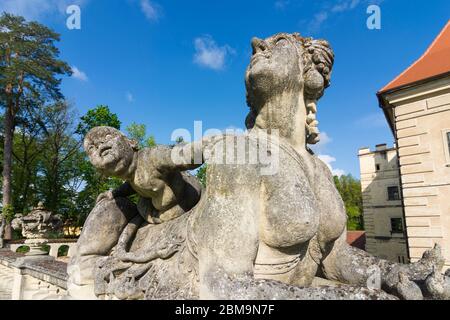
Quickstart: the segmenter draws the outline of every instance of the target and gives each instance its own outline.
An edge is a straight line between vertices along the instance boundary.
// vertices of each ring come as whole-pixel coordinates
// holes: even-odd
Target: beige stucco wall
[[[377,146],[376,150],[372,151],[368,148],[363,148],[359,150],[360,171],[362,192],[363,198],[364,224],[366,232],[366,251],[378,257],[398,262],[407,262],[407,257],[406,240],[403,233],[392,233],[391,226],[391,218],[403,218],[401,200],[388,200],[388,187],[393,186],[400,186],[396,152],[395,148],[386,148],[386,146]],[[375,170],[378,163],[379,171]]]
[[[394,108],[394,116],[398,142],[400,166],[403,189],[407,231],[411,260],[415,261],[419,259],[425,250],[431,248],[435,243],[439,243],[443,248],[443,252],[446,259],[446,268],[450,268],[450,160],[448,152],[448,144],[445,133],[450,130],[450,76],[389,95],[385,97]]]

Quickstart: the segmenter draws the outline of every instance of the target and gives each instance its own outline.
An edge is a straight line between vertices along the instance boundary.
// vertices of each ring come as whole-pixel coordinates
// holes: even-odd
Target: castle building
[[[388,162],[398,153],[400,193],[400,203],[403,207],[404,223],[409,258],[413,262],[421,258],[423,252],[438,243],[442,246],[446,269],[450,267],[450,20],[445,27],[422,56],[408,68],[377,93],[380,105],[395,138],[398,151],[386,151]],[[383,219],[383,214],[378,215],[372,214],[374,227],[378,218]],[[369,155],[366,160],[360,153],[360,159],[368,161]],[[372,225],[368,214],[368,226]],[[386,224],[392,223],[385,219]],[[372,157],[377,160],[377,154]]]
[[[395,147],[387,148],[386,144],[379,144],[373,152],[368,148],[360,148],[359,154],[361,185],[362,190],[364,223],[366,234],[366,251],[378,257],[396,262],[404,263],[408,262],[408,256],[402,206],[397,151]]]

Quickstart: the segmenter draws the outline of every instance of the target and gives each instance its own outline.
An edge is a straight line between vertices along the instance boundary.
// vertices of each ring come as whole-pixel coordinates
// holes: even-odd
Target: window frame
[[[391,234],[404,234],[404,229],[405,231],[403,220],[401,217],[391,217],[390,220],[390,230]],[[400,220],[401,230],[402,231],[396,230],[394,232],[393,224],[393,220]]]
[[[449,167],[450,167],[450,128],[447,128],[442,130],[442,135],[444,150],[446,166]]]
[[[386,190],[387,194],[387,201],[397,201],[401,200],[400,190],[399,186],[395,185],[390,185],[392,186],[387,186]],[[396,188],[397,190],[397,198],[395,198],[391,199],[390,196],[389,189],[391,188]]]

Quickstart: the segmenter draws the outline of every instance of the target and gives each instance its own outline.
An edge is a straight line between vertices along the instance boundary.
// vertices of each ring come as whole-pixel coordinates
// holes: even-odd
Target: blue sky
[[[322,141],[317,150],[337,173],[344,172],[359,177],[358,148],[385,142],[392,145],[393,138],[378,106],[375,93],[418,58],[434,39],[450,17],[450,0],[418,1],[396,0],[347,0],[325,1],[299,0],[218,1],[110,0],[1,0],[0,10],[23,15],[27,18],[40,21],[61,34],[61,57],[73,67],[74,76],[63,80],[62,88],[66,98],[73,102],[80,115],[99,104],[107,104],[119,117],[124,127],[133,122],[144,123],[159,143],[169,143],[172,130],[179,128],[193,129],[194,120],[202,120],[204,128],[242,128],[248,109],[245,102],[244,73],[251,53],[250,40],[252,36],[265,37],[277,32],[299,32],[303,35],[327,39],[333,47],[336,57],[332,78],[332,84],[318,104],[319,129],[323,132]],[[81,30],[69,30],[66,26],[66,9],[71,3],[81,6]],[[376,3],[381,9],[381,30],[370,30],[366,27],[367,7]]]

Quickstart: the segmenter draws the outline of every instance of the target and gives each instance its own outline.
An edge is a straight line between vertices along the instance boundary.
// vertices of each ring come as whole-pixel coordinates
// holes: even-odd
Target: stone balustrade
[[[0,249],[0,300],[59,300],[67,298],[67,264],[63,262],[55,260],[55,257],[47,256],[31,257],[5,249]]]
[[[49,256],[56,258],[58,258],[58,252],[61,247],[65,246],[69,247],[68,248],[67,258],[73,256],[76,252],[76,243],[77,239],[49,239],[46,245],[50,246]],[[6,248],[16,253],[18,249],[23,246],[27,246],[23,240],[18,240],[14,241],[10,241],[6,244]]]

